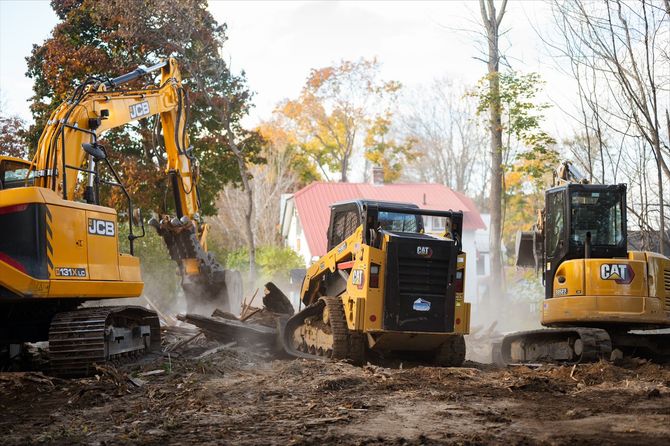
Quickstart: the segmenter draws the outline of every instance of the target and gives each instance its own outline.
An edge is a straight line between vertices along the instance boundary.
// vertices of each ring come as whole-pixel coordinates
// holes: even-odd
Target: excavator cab
[[[590,184],[568,164],[564,163],[557,176],[559,185],[546,190],[544,207],[534,231],[519,234],[517,240],[517,266],[535,266],[542,269],[545,288],[545,299],[542,306],[541,325],[552,328],[508,334],[502,341],[500,355],[504,363],[521,363],[550,361],[568,363],[587,362],[610,358],[612,354],[642,356],[664,361],[670,359],[670,335],[648,331],[670,327],[670,259],[653,252],[628,251],[627,243],[626,184],[604,185]]]
[[[554,296],[553,284],[557,269],[566,260],[586,258],[625,258],[627,254],[626,207],[626,185],[567,184],[547,190],[545,199],[544,231],[545,272],[544,272],[546,299]]]
[[[5,156],[0,156],[0,190],[20,187],[31,186],[34,182],[33,172],[31,170],[31,162],[17,158]]]

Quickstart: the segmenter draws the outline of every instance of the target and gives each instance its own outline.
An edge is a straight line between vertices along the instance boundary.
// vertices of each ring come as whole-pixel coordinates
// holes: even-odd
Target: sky
[[[276,104],[283,99],[296,97],[311,69],[330,65],[341,60],[377,57],[382,64],[382,77],[399,81],[408,89],[428,84],[435,78],[449,77],[472,85],[486,73],[486,64],[475,57],[483,57],[483,38],[477,34],[482,28],[477,2],[471,1],[370,1],[242,1],[210,0],[208,7],[217,21],[227,23],[229,39],[224,48],[224,55],[234,71],[245,71],[250,88],[255,92],[255,107],[244,124],[253,125],[269,117]],[[39,44],[48,38],[58,19],[47,1],[22,1],[0,0],[0,103],[5,114],[17,114],[30,122],[29,101],[33,81],[25,76],[26,68],[25,57],[29,55],[33,44]],[[547,83],[544,99],[557,105],[548,115],[548,128],[555,133],[565,132],[561,109],[569,109],[574,97],[572,81],[556,69],[557,60],[549,56],[536,31],[550,29],[551,15],[546,3],[537,1],[512,1],[503,20],[503,29],[507,31],[501,41],[501,46],[511,67],[524,72],[539,71]]]

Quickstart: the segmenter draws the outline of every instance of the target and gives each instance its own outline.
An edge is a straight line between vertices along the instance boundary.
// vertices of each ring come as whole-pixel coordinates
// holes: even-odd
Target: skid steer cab
[[[463,216],[461,212],[426,210],[411,204],[360,200],[332,204],[328,234],[328,252],[307,270],[301,293],[301,302],[307,307],[287,321],[283,343],[288,352],[300,357],[329,357],[362,363],[367,353],[375,352],[385,356],[392,353],[409,354],[412,358],[427,357],[440,365],[461,365],[465,356],[464,334],[469,332],[470,304],[464,301],[465,259],[461,242]],[[426,234],[423,221],[426,216],[443,219],[445,230],[438,234]]]

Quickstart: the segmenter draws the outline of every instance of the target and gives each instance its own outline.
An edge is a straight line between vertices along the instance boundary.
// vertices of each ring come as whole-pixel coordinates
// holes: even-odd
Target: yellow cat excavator
[[[626,355],[641,355],[659,359],[670,359],[670,335],[647,330],[670,328],[670,259],[656,253],[627,250],[626,184],[610,185],[590,184],[571,163],[565,162],[557,169],[554,186],[546,191],[544,208],[533,231],[519,233],[517,237],[517,266],[538,268],[543,271],[545,290],[541,324],[552,328],[509,334],[503,339],[501,347],[502,360],[507,363],[540,362],[546,361],[574,363],[595,361],[601,358],[609,359],[614,350]]]
[[[154,312],[135,306],[77,308],[86,300],[139,297],[143,289],[139,259],[134,256],[134,241],[144,235],[144,225],[122,180],[108,159],[106,149],[97,141],[104,131],[158,114],[175,212],[174,216],[165,215],[148,221],[164,239],[172,259],[177,262],[187,300],[207,300],[225,303],[227,297],[226,279],[236,278],[221,267],[206,249],[207,225],[202,223],[198,192],[199,170],[186,130],[187,111],[186,95],[176,61],[172,58],[148,68],[142,67],[113,79],[91,77],[75,89],[72,95],[53,112],[43,131],[32,162],[8,157],[0,158],[0,337],[5,356],[12,344],[48,340],[51,370],[58,375],[83,375],[91,372],[95,363],[160,347],[159,319]],[[104,187],[119,188],[127,201],[129,253],[119,252],[119,223],[116,210],[100,204],[100,191]],[[161,69],[160,85],[136,89],[122,89],[121,85]]]

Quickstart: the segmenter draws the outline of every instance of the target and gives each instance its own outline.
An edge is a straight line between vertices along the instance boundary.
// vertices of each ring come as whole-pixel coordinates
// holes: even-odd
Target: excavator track
[[[83,308],[68,312],[58,313],[52,320],[49,332],[49,357],[52,374],[63,377],[77,377],[89,375],[96,371],[95,366],[118,359],[160,349],[160,324],[157,315],[153,312],[138,306],[121,306],[117,307],[99,307]]]
[[[307,359],[326,360],[330,359],[341,360],[349,360],[355,364],[363,364],[365,352],[365,345],[363,336],[348,329],[342,304],[341,299],[337,297],[322,297],[317,301],[289,319],[284,328],[282,338],[285,351],[295,357]]]
[[[609,359],[612,351],[612,341],[607,331],[602,329],[594,328],[571,327],[565,328],[542,329],[515,333],[503,337],[501,347],[501,354],[504,364],[549,362],[570,364],[594,362],[603,359]]]

